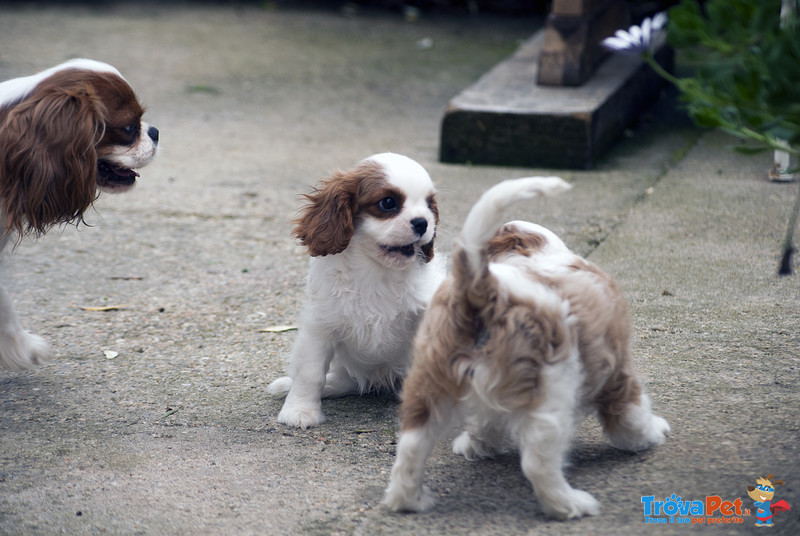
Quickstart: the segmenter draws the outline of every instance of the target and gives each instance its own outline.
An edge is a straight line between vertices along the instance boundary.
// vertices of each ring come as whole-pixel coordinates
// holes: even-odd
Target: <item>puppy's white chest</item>
[[[411,293],[382,292],[372,289],[361,291],[331,294],[327,299],[331,314],[328,318],[332,329],[342,343],[361,353],[393,353],[399,347],[407,346],[415,331],[426,303]]]
[[[400,274],[385,274],[381,277],[371,277],[363,272],[346,270],[344,266],[332,266],[333,263],[320,263],[316,259],[312,264],[309,280],[309,313],[314,317],[316,322],[324,324],[340,346],[348,347],[349,353],[369,356],[373,359],[382,354],[392,354],[393,358],[398,351],[406,352],[424,310],[433,292],[417,281],[427,268]]]

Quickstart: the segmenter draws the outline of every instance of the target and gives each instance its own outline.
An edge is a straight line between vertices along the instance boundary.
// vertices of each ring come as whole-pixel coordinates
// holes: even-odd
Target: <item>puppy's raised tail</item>
[[[458,252],[453,264],[460,264],[461,260],[465,265],[458,267],[467,271],[462,275],[474,280],[482,277],[488,268],[488,260],[487,245],[504,222],[504,211],[516,203],[538,197],[556,195],[572,188],[560,177],[531,177],[504,181],[487,190],[470,210],[457,243]]]

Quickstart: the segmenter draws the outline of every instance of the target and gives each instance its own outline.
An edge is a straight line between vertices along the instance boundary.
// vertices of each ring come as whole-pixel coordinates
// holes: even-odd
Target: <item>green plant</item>
[[[669,11],[668,42],[677,50],[682,51],[690,62],[696,66],[693,77],[677,78],[668,73],[661,73],[680,88],[683,101],[692,119],[700,126],[719,128],[735,136],[756,141],[755,145],[735,148],[740,151],[753,152],[777,148],[795,155],[800,154],[800,32],[796,12],[792,10],[781,20],[781,0],[710,0],[701,7],[696,0],[686,0]]]
[[[696,0],[684,0],[669,11],[669,20],[662,14],[604,40],[602,44],[612,51],[640,55],[656,72],[676,86],[681,91],[681,100],[693,121],[700,126],[720,129],[738,138],[751,140],[751,144],[734,147],[739,152],[754,153],[773,149],[800,156],[800,31],[795,0],[709,0],[701,4]],[[669,44],[681,52],[695,68],[692,77],[677,77],[664,69],[655,61],[654,52],[662,42],[665,28]],[[780,275],[791,274],[791,256],[794,251],[793,234],[800,209],[800,188],[790,217],[779,271]]]

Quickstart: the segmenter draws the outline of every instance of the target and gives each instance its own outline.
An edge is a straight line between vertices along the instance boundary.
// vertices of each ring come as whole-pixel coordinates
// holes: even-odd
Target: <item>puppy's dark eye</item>
[[[388,212],[397,211],[398,207],[397,201],[392,197],[387,197],[382,199],[378,203],[378,208],[384,212]]]
[[[131,123],[131,124],[124,126],[122,129],[125,134],[132,136],[136,134],[138,130],[138,124],[136,123]]]

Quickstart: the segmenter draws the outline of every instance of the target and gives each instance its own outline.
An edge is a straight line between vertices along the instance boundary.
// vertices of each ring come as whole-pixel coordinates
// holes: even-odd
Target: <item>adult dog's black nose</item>
[[[421,236],[426,232],[428,224],[427,220],[424,218],[415,218],[410,221],[410,223],[416,233]]]
[[[153,142],[157,143],[159,140],[159,131],[156,127],[150,126],[148,129],[147,133]]]

